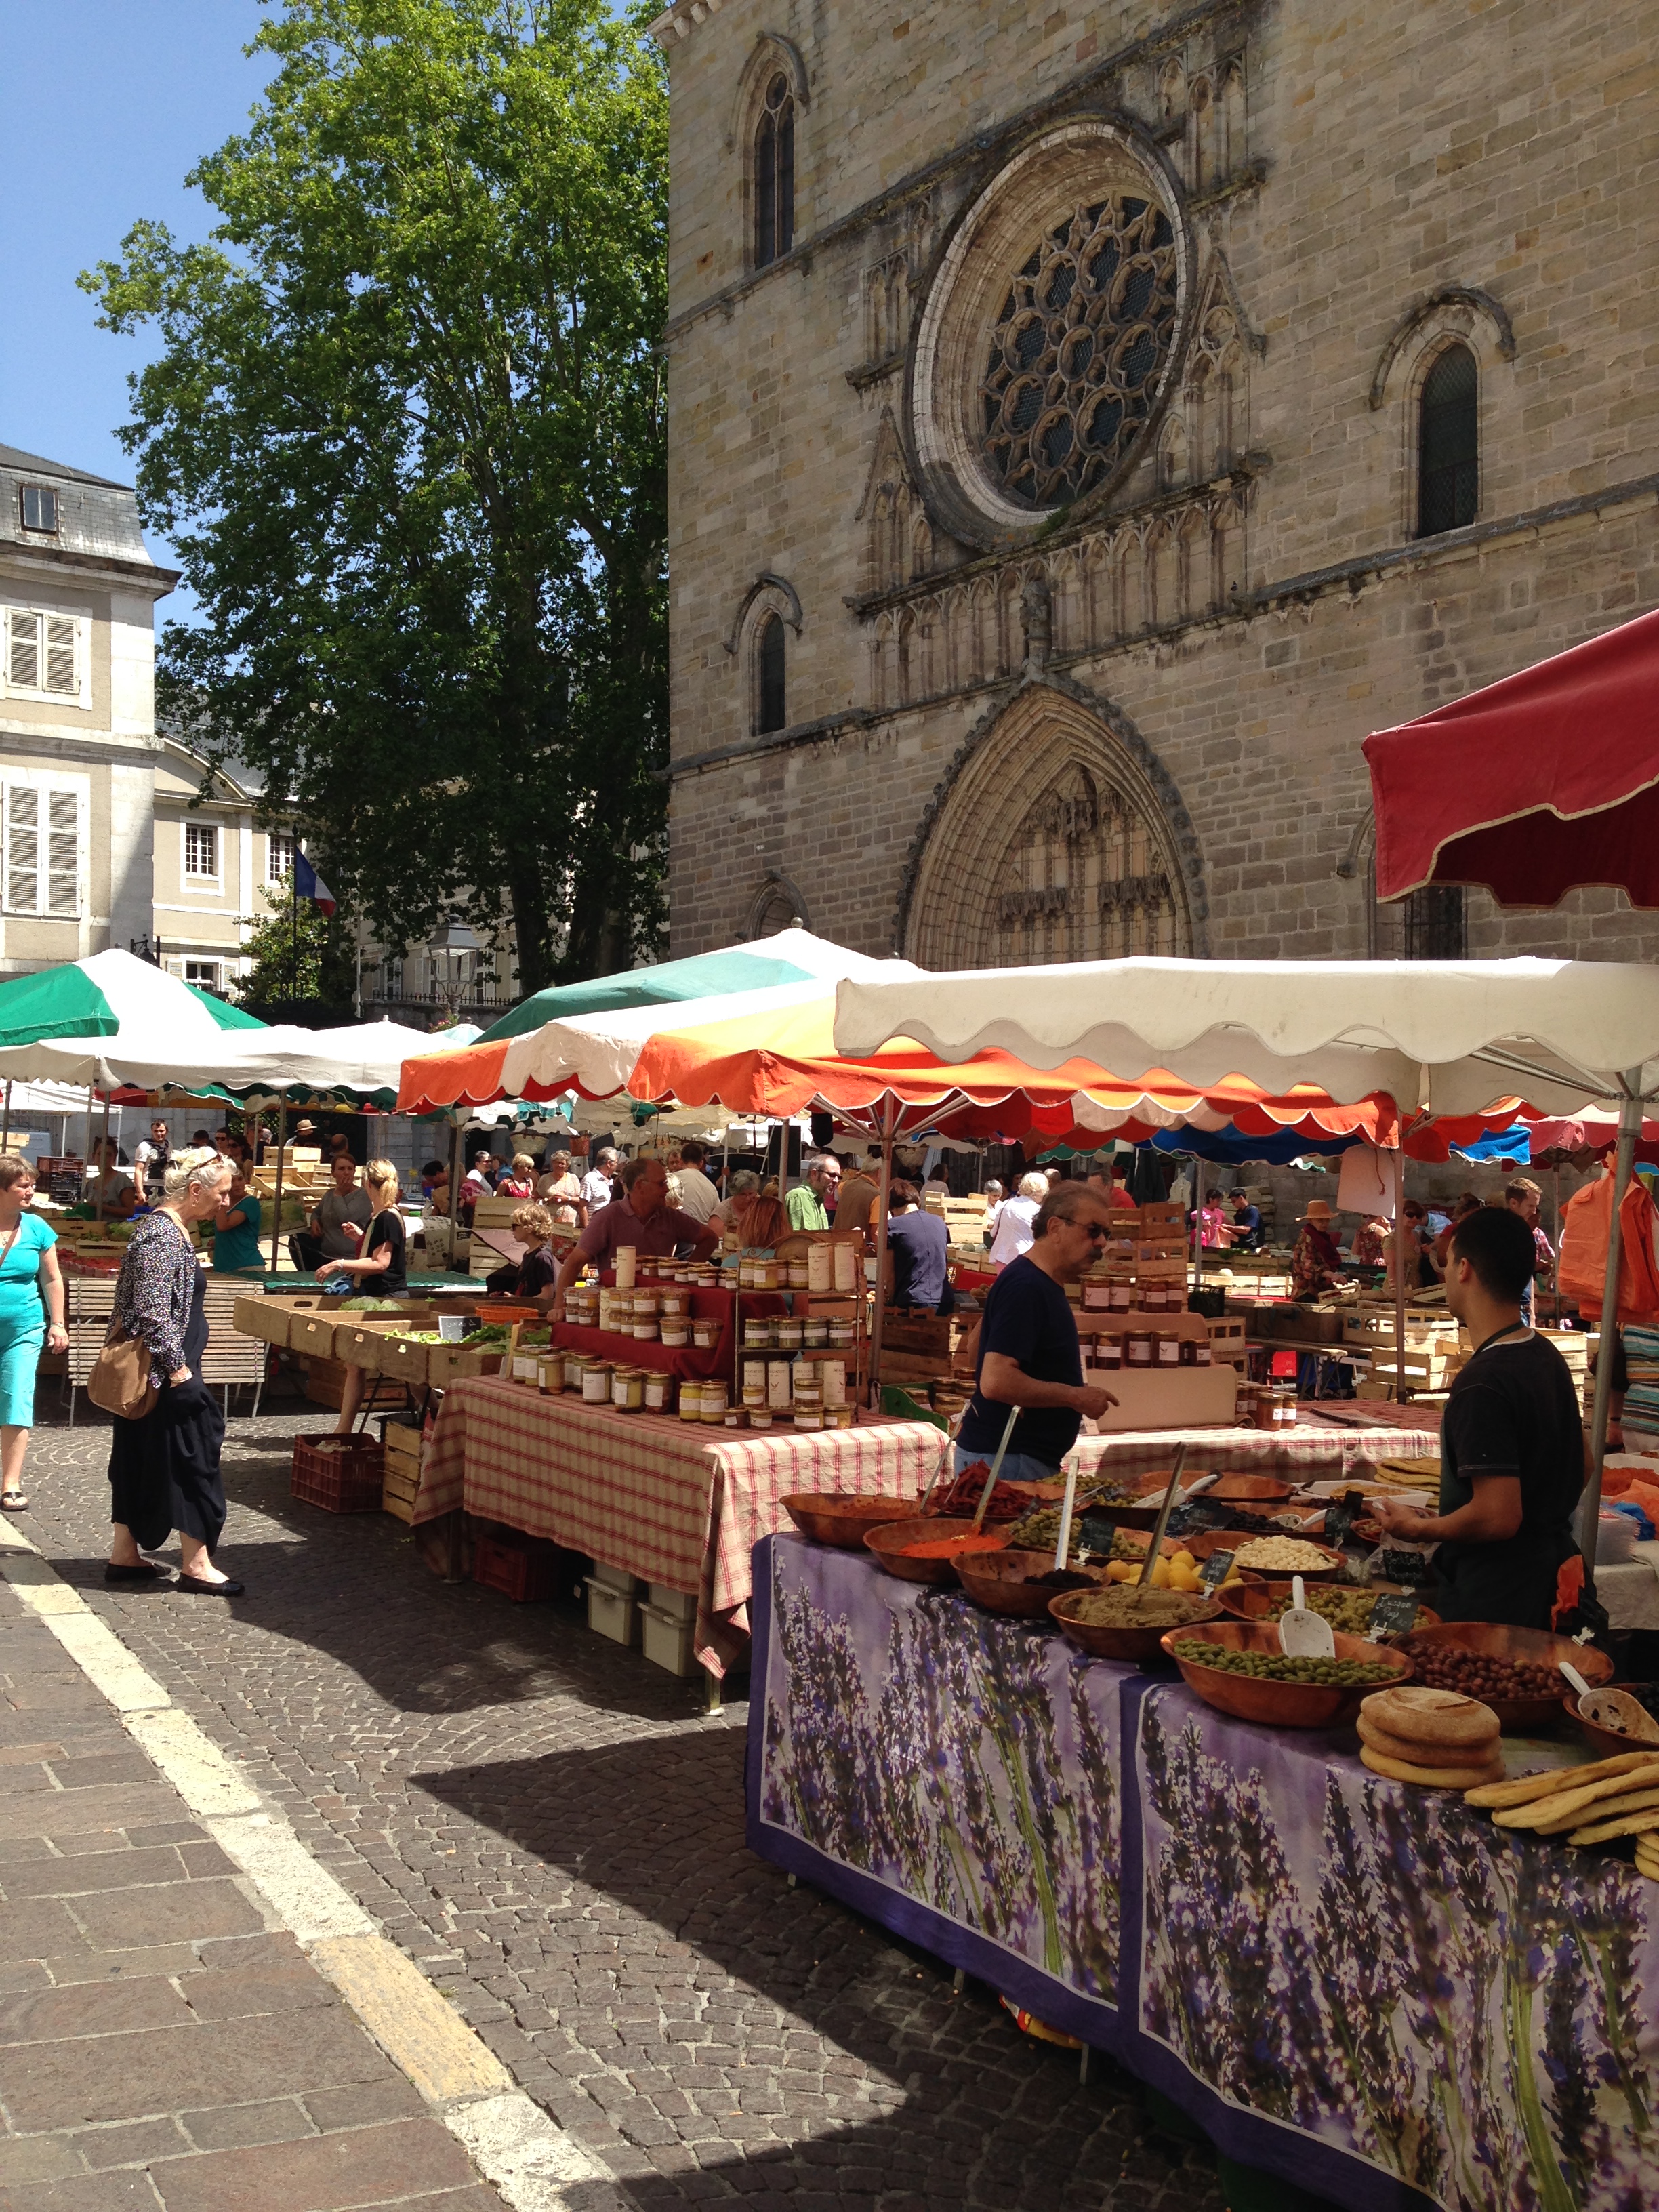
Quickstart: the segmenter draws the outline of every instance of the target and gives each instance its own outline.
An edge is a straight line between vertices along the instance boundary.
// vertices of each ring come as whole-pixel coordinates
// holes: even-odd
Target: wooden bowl
[[[1290,1605],[1293,1596],[1292,1578],[1264,1578],[1247,1573],[1242,1587],[1226,1589],[1218,1594],[1224,1612],[1233,1618],[1249,1620],[1267,1620],[1274,1604]],[[1440,1617],[1431,1609],[1419,1606],[1415,1626],[1431,1626],[1439,1625]],[[1363,1593],[1369,1598],[1393,1590],[1399,1586],[1379,1583],[1366,1586]],[[1379,1640],[1393,1643],[1399,1641],[1395,1636]]]
[[[1025,1579],[1048,1571],[1053,1566],[1053,1553],[1011,1549],[1000,1552],[970,1553],[954,1563],[955,1575],[966,1595],[986,1610],[1005,1617],[1046,1620],[1051,1602],[1060,1592]],[[1096,1570],[1073,1570],[1090,1574],[1097,1581],[1102,1578]]]
[[[881,1524],[915,1517],[916,1501],[912,1498],[833,1493],[793,1493],[780,1500],[799,1531],[813,1541],[840,1548],[860,1549],[868,1530]]]
[[[953,1536],[969,1536],[974,1534],[972,1517],[932,1516],[926,1518],[915,1517],[878,1524],[867,1530],[862,1540],[886,1571],[898,1578],[933,1587],[955,1587],[958,1577],[950,1557],[906,1558],[906,1545],[940,1540]]]
[[[1206,1499],[1249,1505],[1285,1503],[1293,1495],[1295,1485],[1276,1478],[1235,1472],[1223,1474],[1209,1489],[1200,1495]]]
[[[1573,1723],[1602,1757],[1613,1757],[1632,1751],[1651,1751],[1656,1760],[1659,1760],[1659,1745],[1649,1746],[1584,1718],[1577,1711],[1579,1693],[1570,1689],[1564,1695],[1563,1705]],[[1620,1684],[1614,1686],[1653,1694],[1653,1685]]]
[[[1412,1678],[1412,1664],[1399,1645],[1384,1647],[1338,1633],[1334,1638],[1337,1657],[1389,1666],[1394,1679],[1352,1688],[1260,1679],[1182,1662],[1170,1647],[1175,1641],[1194,1634],[1207,1643],[1274,1653],[1279,1650],[1277,1625],[1224,1620],[1210,1626],[1166,1632],[1162,1648],[1176,1662],[1186,1682],[1204,1702],[1234,1717],[1272,1726],[1298,1729],[1334,1729],[1352,1722],[1364,1698],[1382,1688],[1396,1687]]]
[[[1224,1530],[1210,1531],[1185,1540],[1185,1547],[1200,1564],[1218,1548],[1237,1552],[1254,1540],[1273,1540],[1259,1534]],[[1320,1569],[1302,1571],[1304,1582],[1320,1583],[1346,1579],[1346,1563],[1341,1551],[1315,1542],[1312,1539],[1298,1536],[1291,1540],[1307,1542],[1323,1555],[1327,1564]],[[1259,1578],[1285,1578],[1280,1571],[1240,1568]]]
[[[1392,1649],[1407,1656],[1449,1645],[1555,1668],[1564,1659],[1573,1664],[1593,1688],[1612,1680],[1613,1661],[1595,1649],[1550,1633],[1499,1624],[1443,1622],[1440,1626],[1413,1630],[1396,1641]],[[1518,1698],[1481,1697],[1498,1717],[1503,1729],[1521,1733],[1545,1729],[1560,1721],[1561,1692],[1567,1686],[1563,1677],[1560,1687],[1537,1697]]]
[[[1161,1639],[1170,1632],[1158,1626],[1119,1626],[1079,1620],[1069,1609],[1084,1592],[1065,1592],[1052,1595],[1047,1611],[1069,1641],[1090,1656],[1141,1667],[1160,1663],[1167,1657]],[[1222,1616],[1220,1606],[1213,1601],[1179,1632],[1217,1620]]]

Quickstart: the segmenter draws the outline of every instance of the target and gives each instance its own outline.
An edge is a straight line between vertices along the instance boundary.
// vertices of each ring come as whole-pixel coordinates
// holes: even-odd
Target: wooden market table
[[[717,1680],[747,1650],[751,1553],[757,1540],[790,1524],[780,1500],[789,1492],[812,1491],[889,1495],[919,1494],[937,1469],[945,1439],[932,1424],[866,1416],[851,1431],[731,1432],[663,1416],[586,1405],[573,1395],[546,1395],[493,1376],[459,1381],[446,1390],[422,1466],[413,1522],[424,1524],[457,1509],[580,1552],[697,1600],[694,1652]]]

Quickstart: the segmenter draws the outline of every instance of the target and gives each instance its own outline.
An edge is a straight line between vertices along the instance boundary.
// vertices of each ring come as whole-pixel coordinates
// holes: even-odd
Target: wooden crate
[[[332,1360],[334,1354],[334,1337],[340,1319],[337,1313],[326,1312],[320,1308],[295,1310],[291,1317],[287,1342],[289,1349],[305,1356],[323,1360]]]
[[[429,1381],[429,1353],[436,1348],[424,1340],[417,1340],[388,1331],[377,1349],[377,1374],[413,1389],[425,1389]]]
[[[380,1510],[406,1524],[412,1524],[420,1482],[420,1463],[418,1458],[411,1461],[387,1452],[384,1462]]]
[[[502,1350],[471,1351],[464,1345],[435,1344],[428,1346],[427,1380],[431,1388],[443,1389],[453,1382],[499,1372],[505,1355]],[[382,1368],[382,1374],[397,1371],[389,1368]]]

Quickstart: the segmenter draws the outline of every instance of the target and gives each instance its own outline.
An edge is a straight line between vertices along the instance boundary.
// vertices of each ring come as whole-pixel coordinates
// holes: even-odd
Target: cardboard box
[[[1238,1380],[1235,1369],[1225,1364],[1202,1368],[1087,1370],[1086,1379],[1110,1390],[1119,1401],[1097,1420],[1099,1432],[1234,1425]]]

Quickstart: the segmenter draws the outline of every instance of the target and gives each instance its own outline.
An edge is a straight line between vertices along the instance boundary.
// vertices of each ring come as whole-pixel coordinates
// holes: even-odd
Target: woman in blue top
[[[44,1340],[53,1353],[67,1349],[64,1285],[55,1249],[56,1234],[44,1220],[26,1212],[36,1188],[32,1168],[24,1158],[0,1154],[0,1509],[21,1512],[28,1504],[20,1485],[29,1431],[33,1424],[36,1366]]]
[[[264,1273],[264,1261],[259,1244],[261,1211],[258,1200],[248,1194],[245,1172],[240,1163],[233,1161],[233,1173],[228,1184],[218,1195],[214,1218],[212,1267],[215,1272]]]

